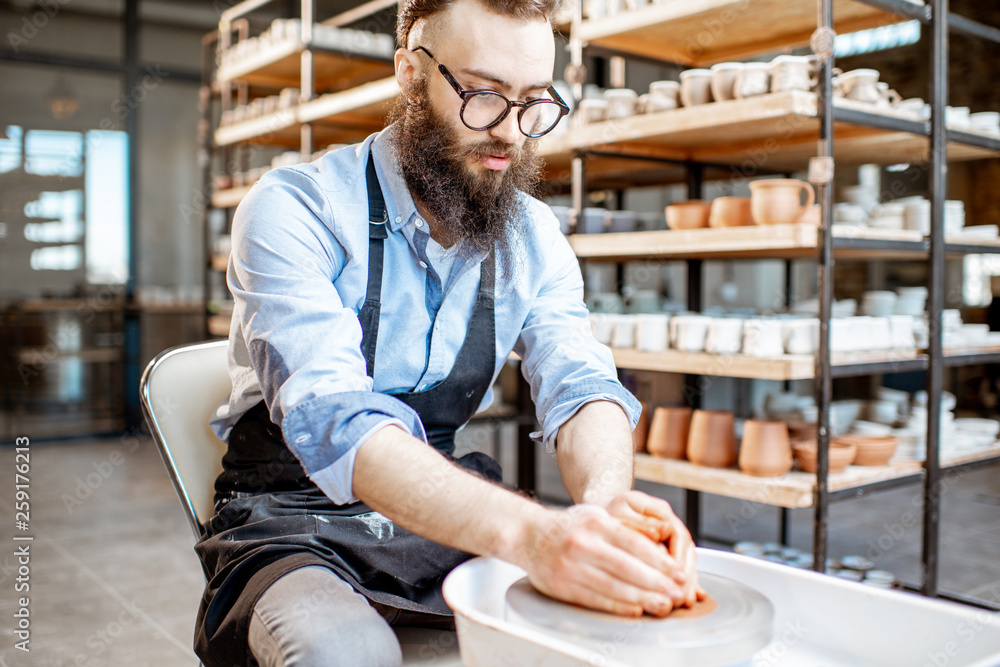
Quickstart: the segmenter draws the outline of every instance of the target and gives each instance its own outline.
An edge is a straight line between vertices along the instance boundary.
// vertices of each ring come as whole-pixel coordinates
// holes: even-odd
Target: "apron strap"
[[[380,299],[383,275],[384,253],[384,241],[387,237],[387,215],[382,191],[379,185],[371,151],[369,151],[366,174],[369,216],[369,262],[366,298],[359,316],[363,333],[361,349],[365,358],[368,376],[373,377],[377,343],[377,337],[380,315]]]

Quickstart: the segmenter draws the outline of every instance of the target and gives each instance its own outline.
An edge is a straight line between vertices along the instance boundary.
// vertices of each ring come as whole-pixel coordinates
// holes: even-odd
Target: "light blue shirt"
[[[235,301],[229,348],[229,370],[233,386],[230,398],[219,405],[210,425],[226,441],[236,420],[262,399],[309,478],[336,504],[353,503],[352,480],[356,449],[377,430],[391,423],[426,441],[419,415],[391,393],[425,389],[448,377],[464,339],[477,295],[482,256],[455,258],[449,276],[439,276],[427,252],[429,232],[395,163],[388,140],[391,127],[359,144],[330,152],[314,162],[271,170],[254,185],[235,213],[227,281]],[[578,262],[548,205],[525,194],[526,216],[514,270],[507,276],[497,262],[495,309],[496,330],[494,380],[513,349],[521,358],[522,373],[529,382],[544,445],[553,454],[559,427],[587,402],[604,399],[621,405],[635,427],[641,406],[619,382],[610,350],[593,339],[583,299],[583,284]],[[370,145],[386,202],[388,224],[374,382],[367,374],[361,348],[362,332],[358,317],[366,295],[368,261],[368,214],[365,169]],[[492,388],[477,408],[482,411],[492,403]]]

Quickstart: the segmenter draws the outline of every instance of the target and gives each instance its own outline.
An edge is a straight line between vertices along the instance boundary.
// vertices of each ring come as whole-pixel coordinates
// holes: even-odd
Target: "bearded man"
[[[579,266],[549,207],[528,195],[539,175],[534,143],[565,116],[566,107],[552,88],[554,41],[550,22],[555,0],[402,0],[399,9],[395,68],[402,95],[391,125],[357,145],[330,153],[311,163],[271,171],[254,186],[236,212],[228,283],[236,302],[230,340],[231,396],[217,411],[212,427],[229,445],[217,486],[217,511],[196,549],[210,578],[198,616],[195,649],[207,667],[262,666],[400,665],[401,654],[392,626],[450,627],[454,621],[440,593],[443,576],[473,554],[496,556],[524,568],[536,588],[559,599],[622,615],[664,614],[699,597],[691,537],[666,502],[632,490],[632,433],[641,407],[618,381],[612,357],[590,334]],[[541,426],[538,438],[556,459],[574,508],[548,509],[499,485],[499,465],[483,454],[453,458],[455,431],[491,402],[491,386],[512,350],[519,354]]]

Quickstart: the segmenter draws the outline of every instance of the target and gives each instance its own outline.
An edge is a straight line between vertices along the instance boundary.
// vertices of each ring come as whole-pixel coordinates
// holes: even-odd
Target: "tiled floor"
[[[14,530],[14,449],[1,449],[4,491],[0,488],[0,538],[10,546],[0,552],[0,619],[7,619],[0,633],[9,638],[18,595],[13,591],[17,575],[14,535],[31,535],[31,653],[13,649],[11,640],[0,645],[0,667],[121,666],[179,667],[199,664],[190,647],[197,605],[204,585],[200,567],[191,547],[193,538],[159,458],[149,439],[127,438],[32,444],[30,479],[31,503],[30,530]],[[1000,602],[1000,482],[995,468],[964,474],[945,487],[942,509],[941,583],[946,589]],[[882,544],[878,565],[914,582],[919,574],[920,529],[916,525],[899,529],[919,494],[919,487],[894,490],[870,498],[836,503],[831,512],[831,554],[863,553]],[[738,526],[730,517],[748,513],[738,501],[706,496],[703,508],[706,534],[730,540],[773,540],[777,530],[777,511],[767,507],[754,508],[748,523]],[[539,455],[541,492],[550,499],[564,495],[553,460],[543,453]],[[808,549],[811,538],[811,510],[793,511],[792,545]],[[684,506],[681,491],[643,484],[645,490],[665,496],[680,509]],[[492,439],[470,427],[461,437],[488,449]],[[500,457],[510,471],[513,467],[509,452]]]

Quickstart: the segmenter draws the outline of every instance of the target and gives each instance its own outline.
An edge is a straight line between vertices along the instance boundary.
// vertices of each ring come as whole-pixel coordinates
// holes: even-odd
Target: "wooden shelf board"
[[[612,348],[616,366],[625,369],[681,373],[700,375],[778,380],[806,379],[814,376],[814,358],[810,355],[787,355],[771,358],[761,358],[742,355],[720,355],[701,352],[688,352],[676,350],[668,350],[661,352],[645,352],[633,349]]]
[[[234,66],[219,69],[217,79],[222,82],[238,81],[257,86],[275,89],[290,88],[299,88],[301,83],[301,54],[305,47],[299,40],[286,40],[258,53]],[[313,54],[315,76],[314,81],[315,88],[320,91],[343,90],[393,73],[393,63],[365,58],[359,55],[347,55],[316,49]]]
[[[571,234],[568,239],[577,256],[585,259],[622,260],[654,258],[672,258],[742,259],[761,258],[804,258],[817,257],[820,227],[805,223],[779,225],[760,225],[740,227],[591,234]],[[835,240],[848,240],[895,241],[903,244],[914,243],[913,250],[858,249],[836,249],[838,255],[868,255],[872,257],[925,256],[919,243],[922,239],[918,231],[906,230],[883,230],[864,227],[838,226],[834,227]]]
[[[255,144],[294,147],[299,146],[301,141],[296,108],[289,108],[254,119],[219,127],[214,134],[215,143],[219,146],[224,146],[251,141]]]
[[[723,496],[751,501],[755,503],[790,508],[807,508],[813,506],[816,475],[794,470],[781,477],[755,477],[744,473],[735,468],[723,469],[697,466],[687,461],[664,459],[641,453],[635,455],[635,478]],[[828,487],[830,492],[842,491],[876,482],[885,481],[920,474],[922,467],[920,462],[905,461],[883,466],[849,466],[844,472],[828,475]]]
[[[392,103],[399,94],[399,88],[395,77],[386,77],[342,92],[325,94],[298,107],[298,117],[300,122],[321,122],[327,124],[354,124],[381,125]]]
[[[953,455],[941,458],[939,463],[941,468],[945,468],[963,465],[1000,457],[1000,441],[989,447]]]
[[[624,369],[691,374],[696,375],[773,380],[787,380],[810,379],[815,376],[815,357],[811,355],[783,355],[775,357],[763,358],[739,354],[735,355],[721,355],[702,352],[688,352],[677,350],[666,350],[662,352],[645,352],[633,349],[611,348],[616,367]],[[916,349],[902,350],[877,350],[869,352],[834,353],[831,358],[832,366],[881,363],[891,364],[920,358]]]
[[[45,348],[34,348],[26,347],[18,350],[18,359],[21,364],[34,365],[52,362],[73,360],[88,363],[110,363],[122,361],[123,357],[122,349],[117,347],[104,347],[62,351],[55,355],[48,354]]]
[[[398,84],[393,76],[367,83],[345,91],[326,94],[308,102],[255,119],[219,128],[214,134],[216,144],[221,146],[244,142],[251,142],[263,145],[298,147],[301,141],[300,128],[303,123],[314,123],[314,145],[318,147],[332,143],[340,143],[356,141],[383,127],[386,116],[399,93]]]
[[[818,99],[815,93],[803,91],[786,91],[740,100],[728,101],[639,115],[576,127],[558,135],[541,139],[537,151],[545,160],[550,174],[565,173],[575,152],[589,149],[631,155],[732,166],[732,177],[745,178],[768,172],[798,171],[806,167],[810,158],[816,155],[818,139]],[[929,141],[925,136],[903,132],[893,132],[839,122],[835,126],[835,156],[840,164],[880,163],[887,164],[926,162],[929,154]],[[949,146],[949,160],[958,161],[1000,156],[999,152],[952,142]],[[632,172],[664,167],[653,162],[632,161]],[[588,162],[588,170],[611,158],[592,156]],[[857,109],[857,103],[838,100],[837,105]],[[885,111],[883,115],[902,118],[897,112]]]
[[[219,190],[213,193],[211,199],[212,206],[218,208],[233,208],[237,206],[245,195],[247,194],[252,186],[240,186],[223,190]]]
[[[687,2],[667,1],[595,21],[584,21],[578,34],[584,42],[630,54],[698,66],[729,60],[738,60],[759,54],[807,44],[816,27],[816,5],[814,0],[692,0]],[[835,28],[839,34],[900,22],[901,18],[852,0],[834,0]]]

